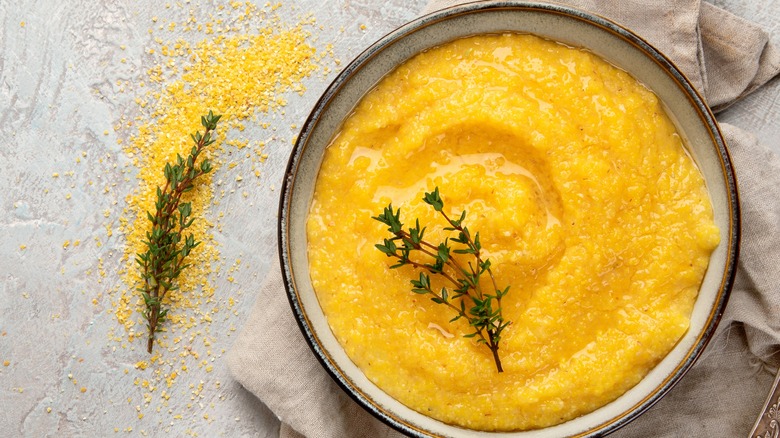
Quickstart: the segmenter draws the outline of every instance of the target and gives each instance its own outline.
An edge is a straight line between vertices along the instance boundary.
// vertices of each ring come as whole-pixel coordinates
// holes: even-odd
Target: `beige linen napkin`
[[[773,380],[768,366],[777,366],[780,335],[780,239],[776,232],[780,226],[780,159],[758,143],[753,136],[733,126],[723,124],[722,129],[731,151],[740,186],[743,224],[742,249],[736,283],[717,334],[694,368],[671,392],[646,413],[613,435],[617,437],[655,436],[668,437],[727,437],[748,435]],[[278,264],[266,280],[246,325],[228,355],[229,367],[237,380],[267,405],[282,420],[281,437],[393,437],[401,435],[380,423],[343,393],[320,366],[306,344],[289,308]],[[769,43],[767,34],[753,24],[709,4],[693,0],[625,1],[575,0],[563,3],[598,14],[621,24],[637,33],[670,57],[702,93],[713,108],[722,109],[762,85],[780,72],[780,52]],[[426,12],[461,2],[434,0]]]

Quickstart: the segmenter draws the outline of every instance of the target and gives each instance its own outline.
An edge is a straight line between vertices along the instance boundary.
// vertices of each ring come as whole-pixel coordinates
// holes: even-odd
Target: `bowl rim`
[[[291,152],[282,183],[278,214],[278,252],[286,294],[296,321],[310,349],[335,383],[364,409],[397,431],[416,437],[436,436],[399,418],[376,403],[351,381],[334,362],[316,335],[299,298],[290,261],[289,232],[290,204],[298,167],[310,135],[331,102],[343,86],[366,64],[385,49],[404,37],[421,29],[453,17],[495,10],[527,10],[562,15],[594,25],[616,36],[635,47],[662,67],[681,89],[705,124],[720,162],[728,195],[729,230],[725,234],[728,238],[723,272],[718,293],[703,329],[692,346],[668,376],[640,401],[616,416],[574,436],[578,437],[607,435],[628,424],[650,408],[675,386],[699,358],[714,334],[725,309],[734,282],[740,246],[741,218],[737,180],[726,144],[714,115],[699,92],[693,87],[690,81],[672,61],[648,42],[627,28],[599,15],[561,4],[511,0],[489,2],[477,1],[455,5],[419,17],[387,33],[354,58],[336,77],[318,99],[306,120]]]

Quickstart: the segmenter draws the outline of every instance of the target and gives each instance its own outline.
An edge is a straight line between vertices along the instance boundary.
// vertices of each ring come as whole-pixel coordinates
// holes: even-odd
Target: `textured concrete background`
[[[237,258],[243,260],[231,283],[224,275],[212,277],[216,303],[223,305],[229,295],[237,301],[230,311],[221,311],[209,327],[212,356],[199,341],[200,360],[184,357],[189,365],[170,388],[156,388],[149,403],[143,380],[153,381],[154,365],[143,370],[133,367],[138,361],[148,359],[142,338],[130,343],[109,340],[110,333],[127,338],[111,312],[112,289],[122,286],[118,274],[125,241],[118,229],[126,195],[137,187],[133,170],[116,140],[133,133],[113,131],[122,116],[137,114],[135,99],[141,92],[123,84],[143,76],[154,60],[145,54],[153,46],[159,24],[183,20],[192,7],[205,16],[230,2],[182,0],[32,1],[0,1],[0,238],[0,436],[67,436],[160,435],[168,432],[173,436],[275,436],[279,423],[254,397],[232,381],[222,356],[229,349],[254,302],[254,293],[276,252],[276,215],[278,189],[291,147],[292,124],[301,125],[313,105],[340,67],[331,60],[322,62],[334,71],[324,78],[320,72],[305,82],[308,89],[302,97],[290,92],[284,114],[268,115],[276,131],[266,130],[268,160],[262,166],[259,184],[246,180],[242,186],[235,182],[235,173],[251,174],[243,161],[233,170],[222,167],[213,180],[225,180],[226,193],[209,219],[222,226],[216,237],[227,270]],[[379,37],[414,17],[422,7],[422,1],[321,0],[290,2],[274,11],[292,24],[309,12],[317,19],[310,42],[323,51],[329,43],[342,66]],[[176,30],[177,37],[192,39],[197,35]],[[200,362],[205,359],[213,368],[210,373]],[[225,219],[215,217],[220,209],[226,212]],[[162,389],[170,394],[168,401],[161,398]]]
[[[221,202],[228,212],[217,235],[226,269],[237,258],[243,259],[232,283],[223,276],[213,277],[217,303],[236,296],[236,305],[209,326],[212,355],[204,355],[168,389],[167,401],[155,390],[151,403],[143,397],[150,392],[135,380],[152,379],[155,368],[137,369],[134,364],[147,358],[142,339],[129,344],[112,340],[109,335],[125,336],[111,311],[111,291],[121,284],[118,274],[125,239],[116,231],[126,195],[137,186],[117,139],[123,135],[112,130],[123,115],[133,114],[135,93],[116,84],[138,77],[152,62],[143,53],[154,45],[148,30],[154,26],[153,16],[164,22],[181,19],[188,6],[216,13],[221,1],[170,1],[175,7],[166,7],[166,1],[124,0],[93,2],[82,0],[40,1],[0,2],[0,231],[0,436],[110,436],[114,434],[192,436],[276,436],[279,425],[262,404],[232,381],[222,358],[254,303],[254,292],[267,272],[276,247],[277,192],[295,133],[291,125],[300,125],[334,74],[310,78],[305,95],[290,94],[285,114],[277,114],[272,122],[278,128],[266,148],[269,157],[262,167],[263,177],[258,185],[247,185],[248,199],[229,189]],[[281,7],[277,12],[291,21],[310,11],[317,20],[312,41],[320,50],[332,42],[335,56],[345,63],[385,33],[416,16],[426,0],[305,0]],[[721,119],[756,133],[763,143],[780,153],[780,81],[775,81],[723,113]],[[717,0],[713,3],[761,24],[780,42],[780,0]],[[214,368],[209,373],[202,359]],[[235,183],[227,189],[242,188]]]

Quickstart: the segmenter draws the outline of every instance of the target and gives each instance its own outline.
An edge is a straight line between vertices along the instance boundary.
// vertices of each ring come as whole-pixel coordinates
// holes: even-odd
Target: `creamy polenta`
[[[590,53],[528,35],[508,34],[465,38],[419,54],[392,72],[362,99],[327,149],[319,175],[307,224],[311,280],[335,336],[366,376],[397,400],[422,413],[448,423],[480,430],[525,430],[557,424],[589,412],[613,400],[632,387],[671,350],[688,328],[691,311],[711,253],[720,241],[705,183],[657,97],[625,72]],[[464,320],[451,323],[452,311],[410,291],[410,279],[418,277],[413,268],[387,269],[394,261],[373,247],[388,235],[386,227],[371,218],[392,202],[408,226],[418,217],[430,241],[444,241],[443,220],[420,198],[438,185],[449,213],[469,212],[463,224],[478,232],[500,287],[512,285],[503,302],[504,317],[513,322],[504,332],[499,352],[505,372],[498,374],[489,349],[463,336],[471,331]]]

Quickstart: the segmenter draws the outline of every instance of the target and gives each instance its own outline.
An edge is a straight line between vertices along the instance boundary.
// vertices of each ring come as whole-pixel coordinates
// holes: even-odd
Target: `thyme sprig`
[[[143,284],[138,288],[144,300],[145,307],[143,314],[149,331],[147,351],[152,352],[156,332],[168,313],[169,308],[163,308],[163,300],[168,292],[178,290],[177,277],[190,265],[184,260],[199,244],[192,234],[184,235],[185,230],[191,226],[194,221],[190,202],[181,202],[182,195],[194,188],[194,182],[196,178],[211,171],[211,162],[205,157],[198,165],[198,159],[204,148],[214,143],[213,133],[221,116],[209,111],[208,115],[201,117],[201,123],[206,130],[202,135],[199,131],[191,135],[194,144],[186,160],[179,153],[174,164],[166,163],[164,170],[166,182],[162,188],[158,186],[156,191],[155,214],[147,213],[147,217],[152,225],[152,230],[147,232],[145,242],[146,252],[137,254],[136,261],[140,267]]]
[[[450,217],[444,212],[444,204],[437,186],[434,191],[425,194],[423,201],[440,213],[449,225],[443,230],[456,233],[456,237],[448,238],[436,245],[424,240],[425,228],[420,226],[419,219],[415,220],[415,225],[406,229],[400,219],[400,209],[394,211],[391,203],[386,207],[381,215],[372,218],[386,225],[393,237],[384,239],[383,243],[375,245],[378,250],[397,261],[390,269],[409,265],[421,271],[418,279],[411,280],[412,292],[423,295],[431,295],[432,302],[445,305],[457,314],[450,322],[464,318],[474,331],[463,336],[467,338],[476,338],[478,343],[486,345],[492,353],[498,372],[504,372],[498,353],[502,332],[511,322],[504,319],[500,300],[509,292],[509,286],[503,289],[499,288],[492,272],[490,259],[483,257],[479,231],[473,235],[463,223],[467,214],[464,209],[457,220]],[[438,292],[432,288],[429,273],[441,276],[450,286],[444,286]],[[465,266],[452,254],[468,255],[472,258]],[[482,277],[489,277],[489,286],[483,286]],[[451,247],[450,241],[459,245],[455,248]],[[412,253],[420,255],[412,259]]]

